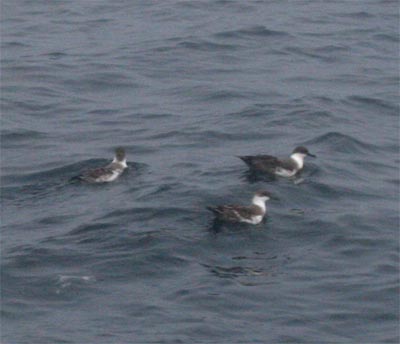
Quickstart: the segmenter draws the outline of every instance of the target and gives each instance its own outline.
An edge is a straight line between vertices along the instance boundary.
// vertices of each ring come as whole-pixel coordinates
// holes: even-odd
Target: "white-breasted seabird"
[[[113,161],[108,165],[83,172],[78,178],[87,182],[94,183],[111,182],[118,178],[127,167],[125,150],[120,147],[115,150],[115,155]]]
[[[251,170],[258,172],[262,172],[276,175],[286,177],[292,177],[298,172],[303,169],[304,164],[304,160],[305,156],[316,157],[316,156],[310,153],[304,146],[300,146],[295,148],[289,158],[278,158],[273,156],[267,155],[245,156],[239,156],[239,158],[245,162],[249,166]]]
[[[214,207],[207,207],[207,209],[211,211],[215,214],[216,220],[230,222],[242,222],[252,224],[259,224],[263,219],[266,213],[266,207],[265,202],[269,200],[271,196],[269,192],[265,191],[259,191],[253,197],[251,206],[231,205],[222,205]]]

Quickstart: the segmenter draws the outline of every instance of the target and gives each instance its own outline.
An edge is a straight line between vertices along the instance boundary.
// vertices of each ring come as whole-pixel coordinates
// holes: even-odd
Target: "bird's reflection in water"
[[[240,177],[242,180],[245,180],[251,184],[262,182],[271,183],[284,178],[280,178],[274,175],[266,173],[262,173],[257,171],[252,170],[248,170],[243,173]],[[300,184],[305,181],[304,180],[303,176],[302,178],[301,172],[298,172],[295,176],[286,178],[283,179],[288,180],[289,180],[293,182],[295,185]]]
[[[236,232],[254,230],[254,229],[258,230],[263,229],[264,225],[266,224],[268,220],[268,216],[265,216],[259,224],[255,225],[245,223],[241,223],[229,222],[223,221],[217,218],[213,219],[209,224],[207,228],[207,231],[213,234],[217,234],[225,231],[229,231]]]

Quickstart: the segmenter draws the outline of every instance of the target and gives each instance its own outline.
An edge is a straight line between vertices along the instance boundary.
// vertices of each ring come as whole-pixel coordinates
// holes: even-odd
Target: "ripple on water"
[[[389,110],[389,112],[388,113],[394,116],[397,116],[399,112],[399,105],[377,98],[370,97],[354,96],[350,96],[347,98],[347,102],[351,104],[355,103],[356,104],[361,105],[369,110],[371,109],[371,107],[375,108],[378,110]]]
[[[305,142],[306,145],[313,145],[317,146],[321,148],[330,148],[330,150],[349,154],[371,152],[377,152],[380,150],[374,145],[355,138],[352,136],[348,135],[338,132],[328,132]]]
[[[249,37],[264,38],[285,38],[290,37],[290,34],[284,31],[275,30],[269,29],[261,25],[257,25],[259,26],[254,26],[237,30],[232,30],[220,32],[213,35],[217,38],[228,39],[248,39]]]

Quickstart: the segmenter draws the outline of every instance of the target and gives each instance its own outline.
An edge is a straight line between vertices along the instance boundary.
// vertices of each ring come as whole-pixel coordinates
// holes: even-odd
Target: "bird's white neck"
[[[258,196],[254,196],[252,200],[252,204],[257,206],[261,208],[265,214],[266,211],[266,204],[265,206],[266,199]]]
[[[118,160],[115,156],[112,162],[112,163],[116,163],[120,164],[123,168],[127,168],[128,167],[127,165],[126,158],[121,161],[122,160]]]
[[[294,160],[297,165],[299,169],[302,169],[304,165],[304,162],[305,154],[299,153],[295,153],[291,155],[290,158]]]

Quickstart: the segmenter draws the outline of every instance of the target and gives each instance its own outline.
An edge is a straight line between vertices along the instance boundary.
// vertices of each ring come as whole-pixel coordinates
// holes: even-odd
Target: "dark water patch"
[[[144,189],[142,193],[137,196],[137,199],[141,201],[150,201],[156,197],[164,194],[168,194],[169,191],[179,190],[182,186],[183,185],[179,182],[171,182],[171,178],[165,178],[166,180],[162,183],[160,183],[156,185],[151,185],[145,188]]]
[[[52,88],[37,86],[33,86],[35,87],[29,87],[27,90],[27,92],[29,92],[33,95],[42,97],[46,97],[53,98],[51,97],[61,96],[61,92],[56,90],[57,89]]]
[[[89,111],[88,114],[92,115],[101,116],[105,116],[109,117],[110,116],[114,116],[120,114],[124,112],[124,109],[120,109],[97,109]]]
[[[83,252],[65,247],[61,248],[59,247],[55,248],[45,247],[44,246],[38,247],[31,245],[19,247],[8,251],[8,257],[4,266],[5,269],[15,269],[20,272],[24,271],[28,271],[34,275],[34,271],[42,271],[45,269],[54,267],[58,268],[65,267],[76,266],[82,263],[82,260],[87,258]]]
[[[145,228],[147,227],[152,228],[151,223],[161,223],[160,228],[168,228],[175,218],[181,219],[182,221],[186,218],[191,219],[194,213],[197,214],[194,210],[188,208],[169,206],[170,207],[163,206],[165,207],[152,208],[154,207],[137,207],[130,209],[123,210],[119,210],[109,213],[104,217],[108,220],[114,218],[118,219],[119,221],[123,221],[120,226],[124,223],[130,224],[124,221],[134,220],[136,224],[137,223],[143,221],[143,226],[138,226],[137,230],[143,230],[140,228]]]
[[[18,207],[23,206],[27,206],[32,205],[41,200],[45,200],[49,195],[54,195],[62,191],[64,186],[61,184],[52,182],[54,183],[44,183],[29,185],[17,186],[1,187],[2,199],[5,205],[10,206],[12,205]]]
[[[374,84],[379,84],[379,82],[378,81],[374,81],[365,77],[365,75],[354,76],[354,74],[350,73],[343,73],[341,74],[337,74],[334,78],[330,78],[325,81],[327,82],[331,82],[350,85],[355,85],[359,86],[365,84],[367,84],[371,86]]]
[[[28,112],[30,115],[34,114],[43,117],[48,117],[48,114],[54,115],[54,108],[58,105],[54,101],[43,104],[39,99],[27,99],[25,100],[7,100],[7,106],[14,109],[20,109],[21,112],[24,113]]]
[[[195,162],[185,161],[184,162],[180,162],[173,165],[172,164],[172,168],[177,169],[191,169],[192,171],[199,168],[199,164]]]
[[[215,274],[218,278],[228,278],[233,279],[244,276],[249,276],[253,277],[267,274],[260,268],[247,267],[237,266],[228,267],[216,266],[212,266],[204,265],[205,267],[209,269],[211,273]]]
[[[91,265],[91,270],[102,279],[111,280],[115,282],[122,281],[125,283],[130,280],[135,281],[137,278],[150,279],[150,280],[163,278],[167,274],[176,275],[183,268],[189,264],[186,259],[166,250],[162,248],[162,245],[158,244],[158,246],[153,245],[151,249],[145,249],[135,253],[135,248],[132,248],[131,254],[108,254]],[[109,266],[113,266],[113,269],[108,269]],[[158,250],[152,253],[151,250]]]
[[[70,218],[70,216],[66,215],[58,215],[54,216],[48,216],[41,219],[40,219],[38,223],[45,226],[52,225],[60,224],[68,222]]]
[[[203,40],[200,40],[196,41],[185,41],[178,43],[177,47],[186,49],[204,51],[214,52],[219,51],[229,51],[234,50],[240,48],[236,45],[228,44],[217,43],[210,41]]]
[[[306,126],[320,129],[322,127],[329,127],[336,119],[332,112],[328,110],[322,110],[300,109],[294,109],[296,110],[291,110],[285,113],[283,117],[282,115],[277,115],[269,121],[269,125],[278,127],[280,126],[287,125],[291,122],[293,123],[292,125],[300,129]],[[342,122],[346,122],[345,118]]]
[[[116,255],[129,257],[132,255],[132,252],[142,252],[154,250],[157,250],[157,247],[163,244],[164,240],[164,236],[157,230],[149,231],[143,232],[139,232],[125,231],[125,233],[119,232],[119,236],[115,235],[112,240],[104,241],[101,246],[101,249]]]
[[[26,189],[27,188],[46,187],[46,185],[50,185],[57,181],[61,182],[62,181],[66,182],[80,171],[86,168],[88,168],[106,165],[109,161],[102,159],[91,159],[84,161],[75,163],[52,169],[33,173],[25,174],[17,174],[4,176],[4,181],[10,184],[14,183],[19,184],[25,184]]]
[[[175,115],[177,114],[167,113],[151,113],[137,112],[133,115],[128,115],[131,116],[134,118],[145,120],[153,121],[154,120],[163,120],[168,121],[179,120],[180,116]]]
[[[109,259],[118,259],[122,261],[125,259],[129,259],[137,254],[156,252],[168,242],[174,243],[175,237],[166,231],[162,230],[135,228],[135,220],[127,223],[114,219],[114,221],[96,220],[84,225],[79,225],[67,233],[54,236],[50,236],[41,241],[42,245],[57,247],[61,247],[70,246],[77,247],[91,254],[92,259],[85,261],[85,267],[91,270],[92,263],[96,264]]]
[[[17,75],[22,75],[26,77],[29,76],[38,76],[43,78],[43,81],[49,80],[56,80],[56,77],[49,72],[53,70],[47,66],[44,66],[36,64],[31,64],[27,63],[25,64],[19,64],[11,65],[4,67],[3,72],[3,73],[7,73]]]
[[[46,56],[53,60],[59,60],[63,58],[65,58],[70,55],[64,52],[58,51],[53,51],[55,52],[47,53]]]
[[[325,45],[323,46],[317,47],[310,49],[311,53],[316,54],[337,54],[341,52],[350,52],[350,48],[349,46],[341,45]]]
[[[204,215],[210,219],[207,226],[207,232],[214,234],[223,234],[221,233],[230,234],[237,234],[246,233],[250,231],[256,231],[268,229],[269,223],[268,215],[266,216],[260,224],[255,225],[244,223],[235,223],[220,221],[218,219],[214,219],[214,215],[210,212]]]
[[[115,19],[107,18],[98,18],[100,19],[95,19],[89,20],[84,23],[86,27],[89,27],[90,29],[94,27],[101,26],[112,23],[114,20]],[[115,8],[113,7],[109,6],[111,7],[109,8]]]
[[[350,187],[340,186],[336,184],[327,185],[327,184],[313,182],[309,184],[309,188],[314,191],[314,197],[318,197],[317,195],[322,198],[328,198],[330,201],[335,200],[346,199],[361,200],[365,201],[369,199],[373,199],[377,196],[371,192],[369,193],[364,191],[360,191],[355,188]]]
[[[239,177],[243,180],[245,180],[251,184],[260,182],[261,181],[269,183],[276,181],[280,178],[272,174],[263,173],[256,171],[250,170],[246,170],[248,171],[243,172],[241,176]]]
[[[124,224],[124,223],[128,224],[134,221],[149,219],[155,215],[155,213],[159,211],[159,209],[154,209],[150,207],[147,208],[143,207],[133,207],[128,209],[119,209],[108,213],[99,219],[101,220],[105,220],[109,221],[113,219],[117,220],[119,223]],[[140,199],[140,195],[138,198]]]
[[[391,184],[396,187],[396,190],[399,189],[400,185],[400,179],[385,179],[386,182],[390,184]]]
[[[162,307],[156,305],[150,302],[143,303],[134,300],[130,300],[130,302],[126,303],[127,304],[121,306],[121,308],[126,315],[130,317],[134,317],[138,319],[146,318],[150,316],[156,316],[156,317],[160,316],[162,311]]]
[[[127,118],[125,120],[121,119],[116,119],[115,120],[113,116],[111,116],[107,119],[100,119],[96,121],[96,126],[99,127],[105,127],[105,129],[104,133],[108,133],[110,132],[110,128],[114,127],[117,128],[123,128],[127,126],[132,125],[132,120]],[[116,135],[121,134],[122,137],[124,133],[125,133],[129,135],[139,135],[148,132],[148,129],[136,128],[138,129],[114,129],[113,131]],[[99,132],[101,132],[100,129]]]
[[[352,104],[361,105],[366,108],[371,109],[369,108],[373,107],[379,110],[383,110],[382,109],[391,111],[389,113],[393,115],[394,116],[398,116],[399,110],[399,106],[398,104],[394,104],[384,100],[370,97],[356,96],[350,96],[345,100],[350,104]]]
[[[19,303],[24,307],[24,300],[30,300],[30,306],[26,311],[27,315],[40,317],[46,314],[45,307],[40,307],[44,310],[32,310],[32,303],[40,302],[49,305],[51,304],[60,306],[64,306],[71,303],[75,303],[85,298],[89,294],[95,290],[95,280],[94,276],[86,275],[55,275],[43,273],[32,276],[17,276],[13,275],[7,270],[6,275],[8,275],[7,284],[4,285],[4,293],[11,296],[12,295],[19,299]],[[8,303],[3,306],[9,309],[15,309],[15,306]],[[30,287],[28,291],[25,287],[26,283],[29,283]]]
[[[252,6],[247,3],[241,3],[233,2],[229,0],[214,0],[216,1],[193,2],[180,1],[176,3],[175,7],[180,10],[184,10],[184,12],[198,11],[203,10],[207,13],[211,11],[223,11],[223,13],[236,12],[242,13],[252,10]]]
[[[398,168],[396,167],[392,164],[386,164],[379,162],[372,161],[363,159],[363,160],[358,159],[354,159],[351,163],[359,169],[368,173],[369,174],[374,174],[378,177],[379,176],[384,175],[389,173],[394,175],[398,172]],[[392,173],[389,172],[391,171]]]
[[[290,34],[284,31],[274,30],[269,29],[261,25],[251,27],[237,30],[225,31],[214,34],[214,37],[218,38],[227,39],[239,39],[252,37],[265,38],[277,38],[290,37]]]
[[[188,134],[186,134],[178,130],[171,130],[171,131],[159,133],[147,138],[149,140],[157,140],[169,138],[173,138],[175,139],[179,137],[184,137]]]
[[[380,275],[380,274],[384,275],[393,276],[399,273],[399,269],[397,265],[395,264],[383,264],[385,263],[377,265],[375,269],[376,273]]]
[[[340,17],[345,18],[358,19],[362,20],[374,18],[376,16],[372,13],[371,13],[364,11],[359,11],[357,12],[349,12],[351,13],[346,12],[338,13],[337,15]]]
[[[374,36],[374,40],[378,40],[379,41],[381,40],[386,41],[397,44],[399,43],[399,39],[397,35],[385,34],[381,33],[379,34],[375,34]]]
[[[314,58],[320,61],[330,63],[336,63],[342,59],[345,54],[343,53],[349,53],[349,48],[340,46],[322,46],[324,47],[311,48],[293,47],[289,47],[285,49],[286,52],[292,54],[301,56]]]
[[[203,146],[204,147],[212,146],[216,144],[222,144],[227,141],[245,141],[249,139],[262,140],[266,136],[262,133],[258,132],[236,132],[231,133],[214,130],[198,130],[194,131],[190,130],[183,131],[173,130],[149,137],[147,140],[163,139],[170,142],[164,147],[171,147],[178,146],[185,144],[195,147]]]
[[[343,256],[350,257],[357,257],[357,258],[370,256],[371,252],[370,250],[379,247],[383,242],[383,241],[361,238],[356,239],[351,237],[346,237],[346,240],[338,240],[338,238],[331,240],[331,247],[335,247]],[[339,250],[337,244],[341,244]]]
[[[108,164],[110,161],[103,159],[91,159],[57,168],[39,172],[20,175],[16,174],[12,175],[5,175],[2,179],[2,183],[8,185],[1,188],[3,201],[5,201],[7,205],[20,206],[31,204],[32,206],[36,202],[43,200],[44,201],[49,197],[62,198],[63,193],[72,187],[83,187],[92,189],[94,191],[98,188],[110,187],[109,183],[99,183],[91,184],[82,182],[78,177],[83,171]],[[128,168],[119,179],[112,184],[123,182],[124,178],[126,181],[141,176],[147,169],[147,165],[139,163],[128,163]]]
[[[376,146],[362,141],[351,136],[338,132],[329,132],[315,138],[305,142],[305,144],[309,145],[313,145],[323,147],[331,152],[336,152],[349,154],[360,153],[364,153],[377,152],[380,150]]]
[[[9,130],[1,129],[1,140],[3,148],[10,148],[10,143],[12,148],[16,144],[20,144],[26,141],[34,140],[39,139],[45,139],[49,137],[49,134],[42,132],[34,130],[26,129],[21,129]]]
[[[337,103],[337,100],[334,98],[327,95],[319,95],[321,96],[317,96],[305,97],[304,96],[303,101],[314,103],[316,102],[320,105],[322,106],[327,105],[333,105]]]
[[[1,45],[3,49],[14,48],[28,48],[31,46],[27,44],[17,41],[2,41]],[[12,62],[10,61],[4,61],[3,59],[3,62]]]
[[[204,102],[209,103],[225,101],[231,101],[236,102],[242,99],[248,99],[254,96],[264,95],[262,92],[254,91],[245,91],[237,89],[226,87],[228,88],[217,88],[213,89],[202,85],[195,85],[197,86],[181,88],[181,87],[171,88],[169,92],[173,95],[184,95],[197,102]]]
[[[217,90],[219,91],[209,92],[202,92],[203,94],[201,97],[202,101],[207,102],[216,102],[225,101],[229,100],[236,101],[241,98],[246,99],[250,97],[248,96],[251,96],[250,92],[237,91],[231,90]],[[252,94],[256,94],[255,92]]]
[[[76,228],[69,233],[70,236],[79,236],[87,234],[91,234],[92,232],[96,232],[95,234],[101,237],[101,233],[109,230],[114,227],[115,227],[115,225],[108,223],[95,223],[97,224],[81,225]]]
[[[89,74],[83,75],[80,80],[73,79],[65,80],[64,84],[70,89],[77,89],[83,91],[111,91],[127,89],[135,89],[140,86],[134,82],[125,75],[121,73],[113,72],[102,72],[104,73]]]
[[[246,117],[247,118],[262,118],[266,116],[270,116],[274,114],[275,112],[266,105],[260,105],[262,104],[254,106],[248,107],[247,107],[239,111],[225,114],[224,117],[242,118]]]
[[[307,257],[312,256],[315,245],[321,241],[323,241],[333,233],[341,233],[345,230],[333,221],[325,218],[325,217],[318,213],[318,209],[310,209],[302,205],[302,214],[297,213],[287,213],[282,216],[283,223],[291,223],[290,228],[281,228],[279,235],[280,237],[284,236],[286,239],[291,238],[296,240],[297,244],[296,246],[300,245],[299,251],[301,252],[301,259],[308,261]],[[314,267],[315,271],[324,268],[320,265],[315,265]],[[275,222],[281,221],[281,219],[273,220]]]

